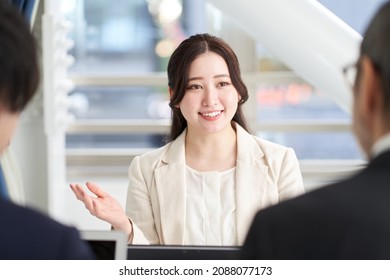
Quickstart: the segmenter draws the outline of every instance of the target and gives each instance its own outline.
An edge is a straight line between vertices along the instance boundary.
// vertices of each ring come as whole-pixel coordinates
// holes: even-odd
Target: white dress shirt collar
[[[371,157],[372,159],[385,152],[389,150],[390,150],[390,133],[387,133],[376,142],[373,146],[371,150]]]

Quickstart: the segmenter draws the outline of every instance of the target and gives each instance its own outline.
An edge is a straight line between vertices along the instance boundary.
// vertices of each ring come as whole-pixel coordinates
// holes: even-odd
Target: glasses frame
[[[355,85],[358,69],[358,63],[350,63],[342,68],[343,76],[346,83],[350,88],[352,90],[353,90]]]

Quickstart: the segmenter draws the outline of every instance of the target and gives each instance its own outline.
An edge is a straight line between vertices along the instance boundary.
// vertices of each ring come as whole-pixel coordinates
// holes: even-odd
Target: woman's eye
[[[229,83],[227,82],[221,82],[220,81],[219,86],[223,87],[229,85]]]
[[[190,85],[186,88],[192,90],[196,90],[201,89],[201,86],[199,85]]]

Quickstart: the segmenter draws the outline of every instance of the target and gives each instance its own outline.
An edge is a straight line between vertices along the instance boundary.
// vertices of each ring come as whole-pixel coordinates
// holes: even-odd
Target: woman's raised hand
[[[132,233],[132,225],[130,221],[126,215],[124,210],[118,201],[109,194],[104,191],[96,184],[91,182],[86,183],[87,188],[96,196],[89,195],[81,184],[70,184],[70,186],[75,195],[78,200],[82,201],[91,214],[111,224],[115,230],[119,230],[125,232],[129,238]]]

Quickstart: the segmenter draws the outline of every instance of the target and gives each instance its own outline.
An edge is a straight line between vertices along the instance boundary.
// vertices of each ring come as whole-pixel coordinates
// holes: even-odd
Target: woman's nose
[[[218,102],[218,95],[217,90],[211,87],[207,87],[205,91],[203,103],[202,105],[206,107],[209,107],[217,104]]]

